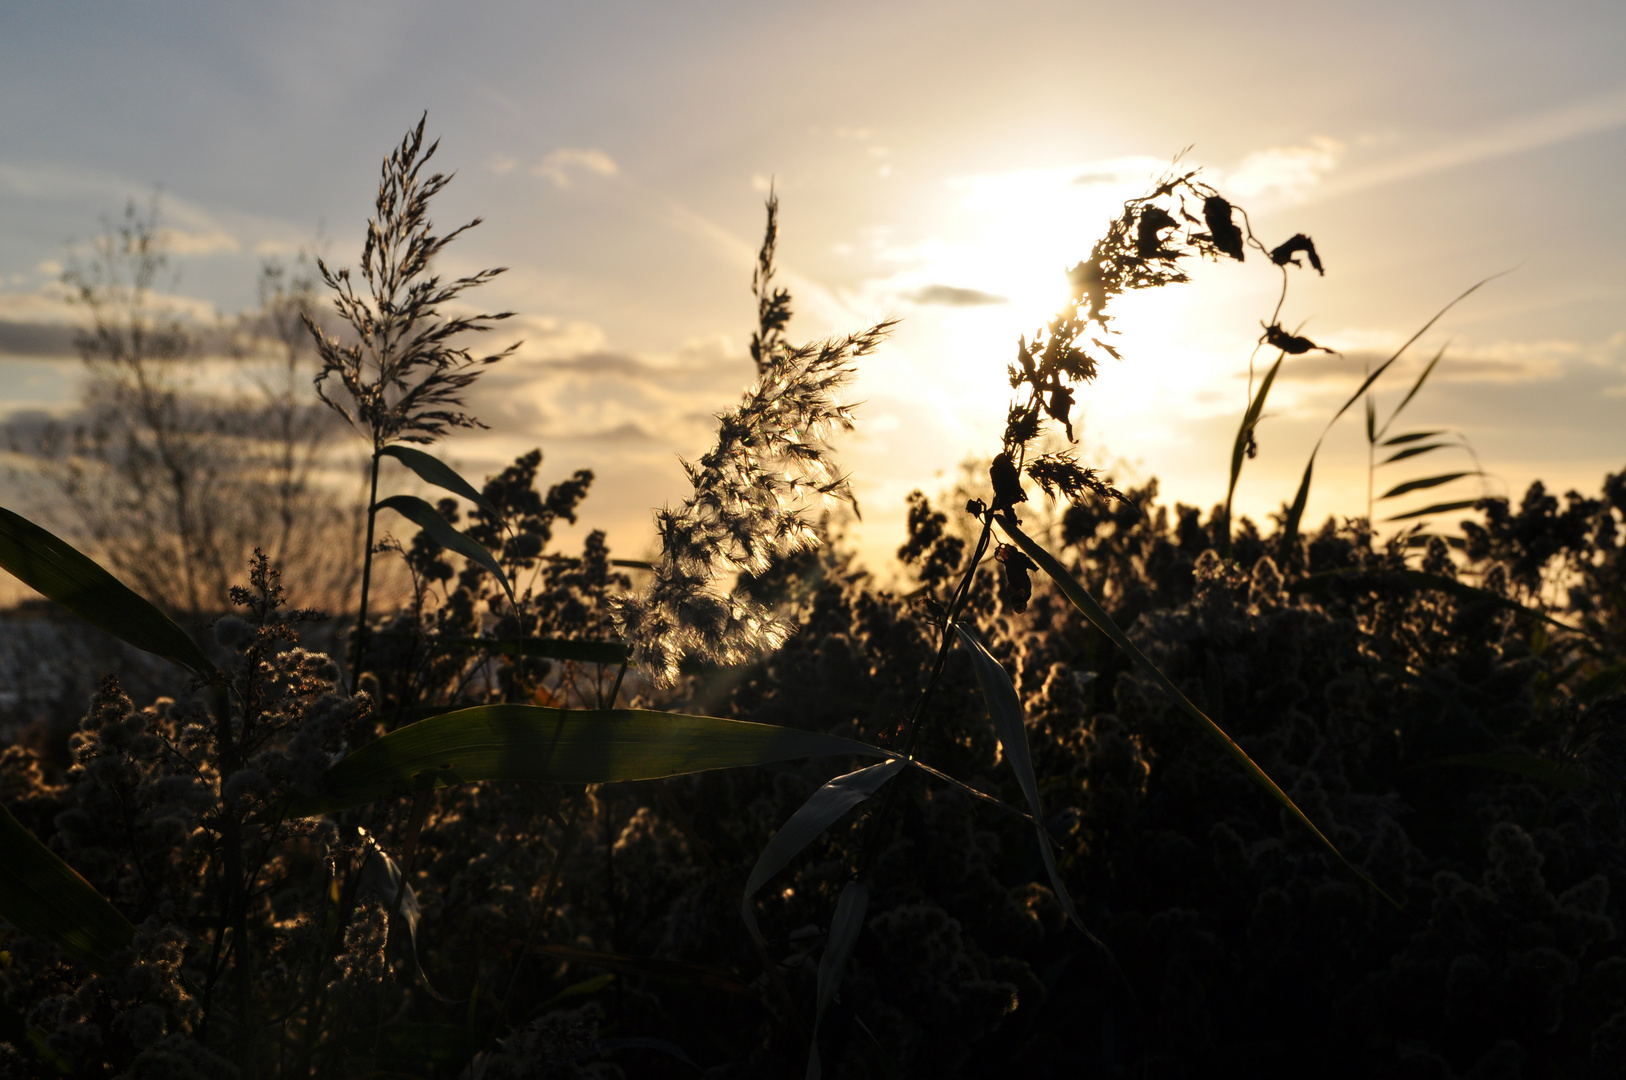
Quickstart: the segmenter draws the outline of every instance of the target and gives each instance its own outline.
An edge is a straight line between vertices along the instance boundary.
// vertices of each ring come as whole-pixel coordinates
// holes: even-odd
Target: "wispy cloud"
[[[560,148],[550,153],[531,169],[533,175],[550,179],[560,188],[570,187],[574,179],[584,173],[604,177],[615,177],[620,171],[616,162],[604,152],[596,149]]]
[[[1245,198],[1276,195],[1292,199],[1300,198],[1322,182],[1323,177],[1336,167],[1345,147],[1337,140],[1321,135],[1310,140],[1309,145],[1270,148],[1248,154],[1235,169],[1225,174],[1219,182],[1226,191]]]
[[[239,241],[231,234],[219,229],[198,232],[169,227],[159,229],[157,238],[167,252],[174,255],[189,256],[200,256],[224,253],[237,253],[240,249]]]
[[[1466,138],[1449,141],[1387,161],[1356,169],[1321,188],[1321,196],[1339,195],[1479,162],[1534,150],[1626,126],[1626,85],[1604,93],[1541,112],[1511,117]]]
[[[916,304],[962,307],[1004,304],[1008,302],[1006,297],[975,289],[951,286],[942,284],[932,284],[903,297]]]
[[[46,358],[65,358],[77,355],[75,344],[76,331],[73,326],[59,323],[14,322],[0,319],[0,355]]]

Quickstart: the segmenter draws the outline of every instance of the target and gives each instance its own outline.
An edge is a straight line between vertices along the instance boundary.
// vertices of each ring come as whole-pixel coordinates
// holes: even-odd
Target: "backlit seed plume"
[[[796,348],[781,346],[763,362],[759,377],[736,408],[720,415],[717,445],[697,462],[683,462],[695,492],[678,508],[664,508],[656,516],[662,549],[646,592],[614,601],[613,617],[639,668],[661,685],[671,685],[685,656],[721,664],[740,663],[760,650],[777,647],[791,629],[751,598],[730,592],[725,579],[739,572],[762,573],[773,557],[811,549],[819,540],[806,511],[841,500],[856,505],[847,481],[830,458],[829,434],[852,428],[852,406],[840,403],[836,394],[853,377],[853,361],[875,349],[895,323],[888,320],[858,334]]]

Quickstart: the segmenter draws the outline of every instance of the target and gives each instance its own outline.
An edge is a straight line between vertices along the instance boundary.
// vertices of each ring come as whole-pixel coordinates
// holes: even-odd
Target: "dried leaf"
[[[1289,263],[1295,266],[1303,266],[1294,256],[1301,252],[1306,254],[1312,267],[1320,274],[1324,274],[1324,269],[1313,242],[1306,234],[1298,233],[1271,251],[1270,256],[1273,263],[1281,267]]]

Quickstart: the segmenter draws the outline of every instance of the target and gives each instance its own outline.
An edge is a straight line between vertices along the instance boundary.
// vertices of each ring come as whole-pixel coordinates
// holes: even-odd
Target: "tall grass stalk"
[[[379,187],[360,261],[365,293],[358,292],[347,267],[334,272],[320,258],[317,265],[339,319],[351,331],[349,342],[330,335],[307,314],[303,321],[315,339],[322,366],[315,380],[319,396],[370,443],[369,480],[361,587],[354,635],[351,684],[354,689],[364,666],[381,457],[393,441],[429,445],[455,429],[486,426],[465,410],[463,394],[486,366],[512,354],[518,343],[496,353],[475,356],[463,342],[467,334],[487,332],[513,313],[450,315],[442,311],[467,291],[492,280],[507,268],[492,268],[446,282],[432,270],[435,258],[459,235],[481,223],[478,218],[438,236],[428,215],[429,203],[452,179],[438,172],[422,175],[439,146],[438,141],[424,146],[426,114],[382,164]]]

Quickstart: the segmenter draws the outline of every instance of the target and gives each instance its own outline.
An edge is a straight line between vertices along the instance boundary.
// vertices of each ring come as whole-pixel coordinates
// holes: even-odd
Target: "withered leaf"
[[[1176,257],[1178,253],[1164,248],[1160,234],[1163,230],[1178,227],[1178,222],[1168,212],[1154,205],[1145,207],[1141,212],[1137,226],[1136,249],[1140,258],[1145,259]]]
[[[1031,571],[1038,569],[1037,565],[1019,549],[1012,545],[1000,543],[996,549],[996,557],[1001,571],[999,592],[1001,600],[1017,613],[1024,613],[1031,597],[1032,586],[1030,576]]]
[[[1070,421],[1070,411],[1075,401],[1074,393],[1071,389],[1063,386],[1056,386],[1052,390],[1045,410],[1052,418],[1065,426],[1068,439],[1073,441],[1075,437]]]
[[[1324,275],[1324,269],[1313,242],[1306,234],[1298,233],[1271,251],[1270,256],[1273,263],[1280,266],[1290,263],[1295,266],[1303,266],[1294,255],[1302,252],[1306,254],[1312,267],[1320,274]]]
[[[1210,239],[1217,249],[1239,261],[1244,261],[1244,243],[1242,231],[1232,220],[1232,205],[1224,198],[1216,194],[1205,199],[1203,209],[1204,220],[1210,232]],[[1316,259],[1312,248],[1311,259]]]
[[[1337,355],[1336,351],[1326,347],[1319,346],[1309,339],[1286,332],[1278,323],[1266,327],[1264,338],[1267,344],[1291,355],[1301,355],[1310,351],[1322,351],[1330,354]]]
[[[990,478],[994,493],[994,500],[990,509],[995,513],[1012,508],[1016,503],[1028,501],[1021,484],[1019,472],[1009,452],[1005,451],[996,456],[990,466]]]

